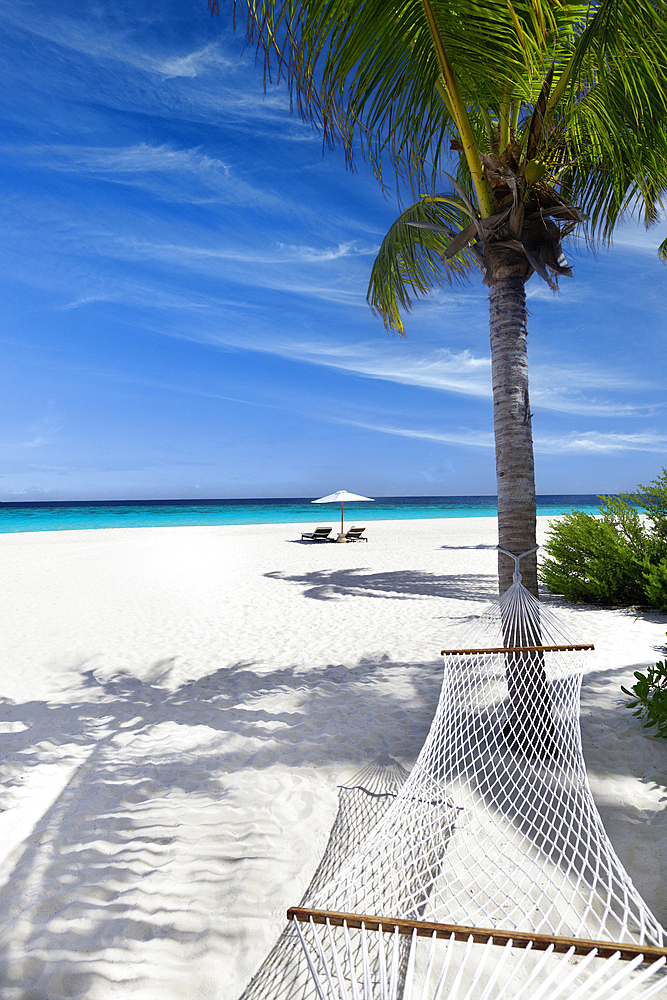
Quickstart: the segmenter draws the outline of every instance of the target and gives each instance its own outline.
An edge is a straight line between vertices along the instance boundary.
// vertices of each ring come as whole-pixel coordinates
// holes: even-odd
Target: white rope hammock
[[[648,997],[666,986],[664,932],[632,884],[606,835],[587,781],[579,728],[579,698],[584,660],[591,646],[582,643],[520,584],[519,557],[512,586],[462,637],[456,649],[444,650],[445,670],[438,707],[428,736],[410,776],[384,816],[332,880],[290,913],[299,931],[319,1000],[497,1000],[501,997],[554,998]],[[428,955],[422,958],[418,943],[429,936]],[[598,941],[628,946],[607,949]]]

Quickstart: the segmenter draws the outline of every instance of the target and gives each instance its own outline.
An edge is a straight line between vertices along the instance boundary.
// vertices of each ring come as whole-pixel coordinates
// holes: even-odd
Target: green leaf
[[[401,214],[384,238],[372,269],[367,298],[374,312],[382,317],[386,328],[403,333],[403,326],[400,315],[400,307],[409,311],[415,297],[426,294],[444,281],[461,283],[475,267],[479,265],[474,249],[469,246],[458,248],[462,233],[471,231],[466,207],[456,196],[434,195],[424,197]],[[453,243],[457,249],[451,260],[446,258],[447,252]]]
[[[624,693],[632,698],[626,703],[626,707],[638,709],[631,714],[636,717],[647,720],[643,723],[643,728],[657,727],[656,737],[667,738],[667,661],[659,661],[654,665],[647,668],[646,674],[636,670],[634,674],[637,681],[630,691],[624,687],[620,688]]]

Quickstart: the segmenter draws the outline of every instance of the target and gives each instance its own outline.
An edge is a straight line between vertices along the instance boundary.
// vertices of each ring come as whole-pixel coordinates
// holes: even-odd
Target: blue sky
[[[369,271],[380,241],[397,213],[396,200],[382,193],[368,168],[347,172],[340,152],[322,154],[321,138],[291,113],[285,87],[264,89],[262,71],[243,44],[243,27],[234,35],[229,4],[211,19],[204,0],[107,1],[0,0],[2,64],[2,346],[0,499],[315,496],[343,487],[369,496],[493,494],[495,485],[486,288],[477,279],[466,290],[446,288],[421,302],[406,321],[407,339],[389,338],[365,302]],[[618,233],[612,250],[574,252],[574,280],[564,279],[557,298],[533,276],[529,289],[529,351],[538,494],[625,490],[655,477],[666,463],[665,364],[667,271],[654,253],[667,225],[648,231],[630,222]]]

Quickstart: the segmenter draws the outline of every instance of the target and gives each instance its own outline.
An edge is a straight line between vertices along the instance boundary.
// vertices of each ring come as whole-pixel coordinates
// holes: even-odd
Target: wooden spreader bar
[[[641,954],[647,962],[667,956],[667,949],[649,945],[640,945],[583,939],[520,931],[511,931],[388,917],[384,918],[360,914],[354,914],[295,906],[288,909],[286,918],[308,923],[312,919],[314,923],[341,926],[346,923],[349,928],[361,928],[362,923],[367,930],[377,930],[380,926],[389,933],[398,929],[399,934],[410,936],[415,929],[418,936],[427,937],[449,938],[453,934],[456,941],[467,941],[471,936],[476,943],[486,943],[490,937],[496,945],[505,945],[510,939],[515,947],[525,947],[531,942],[533,950],[544,951],[553,943],[555,953],[565,953],[574,946],[575,954],[585,955],[595,948],[599,957],[608,958],[619,951],[621,959],[630,960]]]
[[[557,651],[572,651],[593,650],[595,647],[591,644],[581,644],[579,645],[556,645],[544,646],[540,645],[507,647],[500,647],[484,649],[450,649],[442,650],[440,655],[480,654],[505,653],[532,651],[548,652]]]

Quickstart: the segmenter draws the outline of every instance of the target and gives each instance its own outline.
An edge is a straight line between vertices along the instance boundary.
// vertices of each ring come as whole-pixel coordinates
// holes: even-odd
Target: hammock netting
[[[383,933],[331,926],[318,929],[312,921],[295,927],[302,939],[316,995],[325,1000],[409,1000],[511,996],[588,998],[650,996],[667,985],[667,977],[658,971],[664,959],[641,972],[642,957],[613,970],[618,957],[602,960],[594,950],[580,961],[572,951],[559,959],[549,950],[531,956],[531,947],[516,949],[511,940],[490,952],[485,944],[403,936],[391,925],[391,918],[648,946],[664,947],[664,931],[634,887],[606,835],[587,780],[579,726],[579,696],[587,647],[521,585],[518,568],[513,586],[459,638],[456,649],[446,651],[442,691],[432,727],[411,774],[374,828],[326,884],[318,883],[303,902],[312,910],[382,917]],[[416,952],[417,940],[425,940],[431,959]]]
[[[579,699],[586,648],[517,581],[459,640],[457,651],[446,651],[442,691],[430,732],[410,775],[391,808],[335,878],[306,901],[313,908],[599,939],[663,945],[663,931],[630,881],[606,834],[587,781],[579,728]]]

